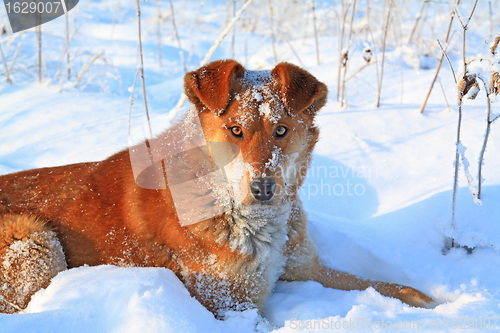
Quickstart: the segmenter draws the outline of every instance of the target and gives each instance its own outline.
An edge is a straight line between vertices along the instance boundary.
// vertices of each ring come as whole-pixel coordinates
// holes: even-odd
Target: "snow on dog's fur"
[[[14,260],[8,253],[21,242],[25,248],[52,254],[34,262],[48,272],[36,286],[45,287],[56,273],[66,267],[106,264],[165,267],[172,270],[200,302],[217,316],[229,309],[261,308],[277,280],[315,280],[329,287],[344,289],[364,289],[371,286],[384,295],[398,298],[414,306],[428,306],[432,298],[410,287],[364,279],[323,266],[307,233],[307,220],[298,195],[319,133],[314,121],[315,115],[326,102],[327,87],[306,71],[289,63],[280,63],[271,71],[249,71],[233,60],[213,62],[185,76],[185,92],[194,106],[182,122],[148,143],[149,156],[157,156],[164,147],[174,147],[180,152],[190,149],[188,138],[198,135],[206,139],[208,150],[195,148],[192,154],[178,155],[184,159],[168,159],[144,169],[138,176],[131,160],[140,149],[140,145],[118,153],[103,161],[26,171],[0,177],[0,260],[3,264],[0,277],[0,311],[11,312],[26,305],[34,290],[30,289],[20,298],[16,295],[13,281],[30,280],[30,272],[19,273],[11,268]],[[183,226],[180,222],[180,210],[203,212],[219,204],[225,208],[212,217]],[[202,190],[194,191],[182,179],[197,179],[213,169],[221,171],[225,178],[209,178],[198,183]],[[21,222],[15,225],[23,236],[12,243],[6,227],[17,216]],[[47,227],[39,225],[34,229],[31,215],[47,221]],[[222,143],[238,151],[216,151],[216,143]],[[220,156],[232,155],[227,163],[218,163]],[[60,244],[64,250],[66,263],[60,261]],[[40,267],[30,267],[32,277],[40,272]],[[41,227],[48,240],[39,240]],[[195,119],[202,127],[192,126]]]

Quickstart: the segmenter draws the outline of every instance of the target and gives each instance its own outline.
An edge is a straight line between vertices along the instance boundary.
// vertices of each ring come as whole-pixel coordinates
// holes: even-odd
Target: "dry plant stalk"
[[[17,44],[16,50],[12,59],[10,66],[8,66],[7,62],[7,58],[6,58],[2,47],[2,43],[0,41],[0,54],[2,57],[2,61],[4,65],[5,69],[6,79],[7,82],[12,84],[13,82],[12,78],[10,76],[17,61],[20,51],[22,45],[22,41]],[[20,37],[24,32],[25,31],[18,33],[15,35],[10,35],[9,38],[9,42],[13,42],[16,38]],[[1,33],[2,37],[7,34],[5,27],[3,27]],[[8,50],[11,48],[9,47],[6,49]]]
[[[172,23],[174,35],[178,45],[181,60],[185,74],[187,72],[187,68],[182,47],[180,38],[178,34],[178,32],[175,21],[175,14],[173,5],[172,0],[169,0],[170,8],[172,16]]]
[[[336,95],[338,100],[340,99],[341,79],[341,70],[343,66],[344,53],[343,46],[343,42],[345,29],[346,19],[349,11],[350,5],[350,3],[347,3],[347,6],[343,1],[343,6],[345,6],[345,8],[343,14],[341,29],[341,31],[339,37],[339,60],[337,78],[337,90]]]
[[[232,57],[233,59],[236,58],[235,43],[235,29],[232,30],[231,43]],[[232,13],[233,17],[235,16],[236,12],[236,0],[232,0]]]
[[[430,87],[423,104],[421,108],[420,113],[423,113],[433,88],[439,74],[440,69],[443,61],[446,54],[447,53],[443,51],[437,65],[436,72]],[[455,15],[455,8],[451,12],[450,16],[450,20],[447,31],[445,41],[446,45],[448,45],[450,37],[450,34],[453,22]],[[457,0],[455,7],[460,4],[460,0]],[[443,50],[442,46],[441,49]]]
[[[390,17],[391,12],[393,3],[392,0],[389,0],[389,2],[385,24],[383,39],[382,48],[381,70],[380,75],[380,81],[379,79],[376,107],[380,107],[380,101],[381,93],[383,78],[384,68],[385,58],[386,42]]]
[[[147,102],[146,92],[146,88],[144,72],[144,65],[143,56],[141,30],[141,13],[139,0],[136,0],[137,7],[138,25],[138,39],[140,58],[140,67],[139,67],[141,75],[142,87],[146,118],[149,132],[149,138],[153,138],[152,132]]]
[[[494,94],[498,94],[500,91],[500,76],[498,72],[494,72],[492,75],[490,83],[490,88],[492,93]]]
[[[128,128],[129,140],[131,137],[131,121],[132,109],[134,102],[134,93],[138,75],[140,70],[139,68],[138,68],[135,75],[132,87],[131,86],[130,91],[131,95],[129,100],[130,102],[129,106],[128,123]]]
[[[5,70],[6,77],[6,81],[11,84],[13,83],[10,77],[10,73],[9,68],[7,64],[7,61],[5,57],[1,43],[0,44],[0,55],[1,55]]]
[[[38,56],[38,81],[41,82],[42,80],[42,32],[41,25],[42,24],[38,25],[36,29],[37,33]]]
[[[419,11],[416,17],[416,19],[407,42],[409,44],[411,43],[416,30],[418,25],[421,18],[426,5],[428,4],[429,0],[423,0]]]
[[[484,157],[485,152],[490,134],[491,128],[492,123],[498,119],[500,115],[498,115],[491,119],[491,103],[490,94],[499,95],[500,78],[499,73],[495,71],[491,74],[491,78],[489,88],[487,82],[483,81],[486,93],[487,101],[487,124],[482,147],[479,158],[478,165],[478,199],[482,198],[481,197],[482,181],[482,168]],[[490,49],[491,54],[494,58],[497,48],[500,41],[500,34],[495,39]]]
[[[297,60],[302,67],[306,67],[305,66],[298,54],[293,46],[289,41],[284,34],[279,34],[281,35],[278,35],[279,40],[287,45],[290,49],[290,50]]]
[[[317,21],[315,9],[315,4],[314,0],[311,1],[311,5],[313,24],[314,30],[315,44],[316,56],[317,64],[319,67],[320,63],[319,44],[318,39],[317,24],[316,20]]]
[[[65,41],[66,61],[66,65],[67,79],[70,80],[71,76],[71,62],[70,51],[69,25],[68,12],[66,11],[64,15],[65,17]]]
[[[162,11],[161,4],[162,0],[157,0],[157,34],[158,54],[158,61],[159,67],[162,67]]]
[[[491,128],[491,124],[495,121],[497,117],[493,119],[491,119],[491,103],[490,98],[487,87],[485,81],[484,83],[487,96],[487,125],[482,147],[479,158],[478,165],[478,191],[477,195],[478,199],[481,199],[482,179],[482,168],[484,157],[484,155],[489,137]]]
[[[74,87],[77,87],[81,81],[83,77],[92,65],[102,56],[103,56],[103,53],[101,52],[96,55],[88,62],[84,65],[78,74],[75,82]]]
[[[207,53],[204,59],[200,63],[199,67],[206,65],[215,51],[219,46],[229,32],[237,21],[238,21],[242,14],[246,9],[252,2],[254,0],[248,0],[237,13],[229,24],[220,35]],[[180,109],[185,102],[187,98],[186,94],[182,94],[178,102],[174,108],[170,112],[169,120],[174,120]]]
[[[459,15],[457,15],[461,23],[463,31],[462,43],[463,59],[463,76],[458,85],[458,107],[459,117],[457,126],[456,149],[455,162],[454,179],[452,199],[451,225],[449,229],[454,230],[456,226],[456,222],[455,218],[456,212],[456,197],[458,186],[458,181],[460,162],[460,155],[461,135],[462,113],[463,98],[468,85],[471,80],[468,75],[467,70],[466,55],[466,32],[471,19],[474,13],[476,6],[478,0],[476,0],[467,22],[463,22]],[[445,240],[445,249],[448,250],[453,247],[455,247],[455,240],[453,238]]]
[[[7,304],[11,306],[19,312],[17,313],[26,313],[25,309],[20,308],[19,306],[9,301],[4,297],[1,295],[0,294],[0,299]]]
[[[350,24],[348,38],[348,42],[346,50],[343,55],[342,62],[342,63],[344,70],[342,77],[342,82],[341,91],[342,89],[341,97],[340,102],[341,100],[341,107],[346,107],[347,103],[345,95],[346,83],[346,79],[348,67],[349,57],[349,50],[351,46],[352,42],[353,27],[353,23],[356,10],[357,0],[354,0],[352,9],[351,13],[352,13],[350,21]],[[355,51],[356,47],[354,47]]]
[[[275,36],[276,36],[274,24],[274,12],[271,0],[268,0],[268,4],[270,20],[271,34],[271,39],[273,55],[275,63],[279,62],[278,61],[278,58],[276,50],[275,41]]]
[[[496,50],[498,46],[498,45],[500,42],[500,35],[498,35],[495,39],[492,45],[490,50],[493,55],[495,55],[496,54]]]

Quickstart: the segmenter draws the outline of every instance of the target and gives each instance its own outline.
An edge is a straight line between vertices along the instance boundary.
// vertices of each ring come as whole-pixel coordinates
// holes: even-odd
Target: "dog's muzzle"
[[[260,177],[250,182],[250,186],[251,192],[255,199],[262,201],[267,201],[272,199],[276,191],[277,186],[274,178],[268,177]]]

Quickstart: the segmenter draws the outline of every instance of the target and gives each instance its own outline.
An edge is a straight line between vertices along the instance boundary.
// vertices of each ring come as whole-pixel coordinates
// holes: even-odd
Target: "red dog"
[[[25,171],[0,177],[0,311],[11,313],[25,307],[34,292],[47,286],[53,276],[67,267],[107,264],[164,267],[172,270],[200,302],[216,315],[227,309],[262,308],[277,279],[296,281],[315,280],[328,287],[346,290],[362,290],[371,286],[384,295],[397,298],[413,306],[428,306],[434,300],[415,289],[395,284],[368,280],[322,266],[307,232],[307,218],[297,194],[304,179],[318,135],[314,120],[316,113],[326,103],[327,87],[306,71],[288,63],[280,63],[271,71],[249,71],[233,60],[213,62],[185,76],[185,91],[194,107],[183,121],[155,140],[120,152],[103,161]],[[172,143],[172,137],[201,135],[207,144],[204,148],[193,148],[183,141],[175,143],[181,153],[161,161],[162,149]],[[219,171],[224,177],[198,183],[205,192],[190,193],[191,187],[183,185]],[[144,162],[151,167],[135,168],[141,148],[146,152]],[[230,193],[219,203],[215,203],[223,193]],[[215,142],[225,144],[217,151]]]

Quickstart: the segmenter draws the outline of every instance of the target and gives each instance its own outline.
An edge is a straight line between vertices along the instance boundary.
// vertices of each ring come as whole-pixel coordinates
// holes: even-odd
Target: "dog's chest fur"
[[[220,304],[243,303],[251,299],[254,304],[266,298],[283,272],[285,263],[284,248],[288,238],[288,225],[291,210],[289,202],[276,206],[240,206],[225,214],[223,220],[213,221],[218,225],[211,225],[209,233],[216,243],[229,245],[233,259],[229,259],[212,254],[196,260],[201,262],[205,268],[201,271],[195,272],[180,259],[181,273],[189,289],[196,294],[209,295],[211,299],[216,298]],[[203,224],[193,225],[194,234],[207,236],[207,230]],[[235,300],[240,295],[234,295],[235,286],[245,296]],[[240,258],[234,261],[234,257]]]

